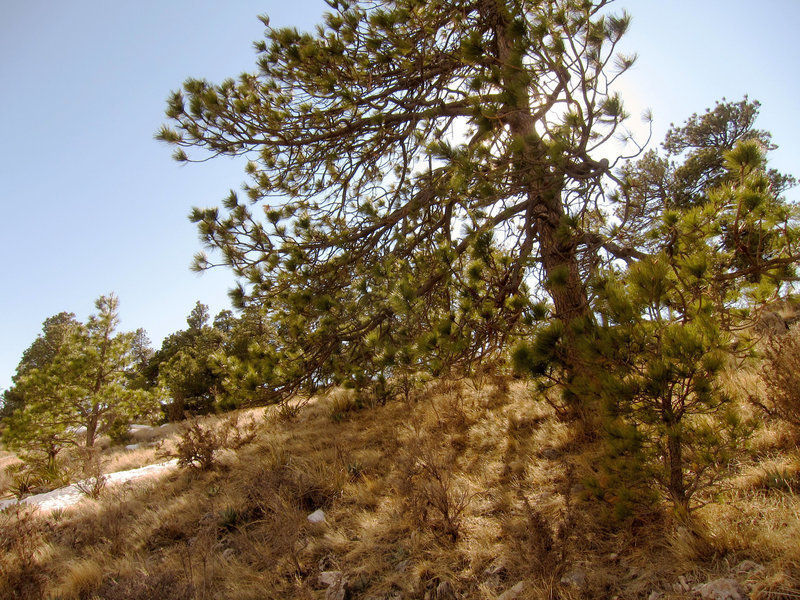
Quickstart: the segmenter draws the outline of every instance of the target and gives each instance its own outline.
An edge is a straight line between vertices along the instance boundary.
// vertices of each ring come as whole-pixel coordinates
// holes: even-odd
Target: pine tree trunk
[[[57,473],[56,462],[56,458],[59,450],[54,446],[49,446],[47,454],[47,469],[49,473]]]
[[[546,146],[536,131],[536,120],[531,111],[530,98],[525,80],[526,74],[513,68],[504,70],[503,84],[506,89],[514,90],[515,102],[506,105],[503,118],[512,134],[525,141],[522,156],[517,165],[519,183],[528,189],[529,209],[525,212],[527,235],[535,237],[539,247],[544,275],[547,280],[546,287],[554,303],[555,317],[567,323],[588,314],[588,300],[585,287],[581,279],[575,243],[558,238],[565,213],[561,195],[564,187],[564,175],[557,170],[548,156]],[[497,2],[489,2],[494,11],[497,56],[502,65],[512,65],[515,43],[509,28],[509,15],[503,13]]]
[[[688,514],[688,501],[683,474],[684,472],[684,463],[682,455],[682,446],[680,436],[671,431],[667,433],[668,449],[668,456],[669,480],[668,489],[677,510],[679,514]]]
[[[86,447],[89,448],[93,447],[95,440],[99,418],[97,414],[92,414],[88,420],[86,426]]]
[[[540,248],[543,271],[547,281],[545,285],[549,294],[553,300],[556,318],[568,323],[578,318],[582,318],[588,314],[588,299],[585,287],[580,275],[578,259],[575,248],[558,240],[557,235],[557,225],[553,227],[552,219],[541,219],[535,224]]]
[[[673,398],[666,394],[661,400],[661,417],[666,427],[667,447],[666,466],[668,470],[668,490],[679,515],[688,515],[688,500],[684,477],[684,461],[682,453],[683,447],[680,432],[680,415],[676,414],[673,405]]]
[[[574,336],[569,327],[571,323],[590,314],[586,289],[581,277],[576,241],[563,233],[563,223],[566,216],[562,194],[565,184],[565,177],[548,155],[546,144],[536,132],[536,119],[531,110],[531,101],[524,73],[518,69],[506,68],[503,72],[503,84],[506,89],[514,90],[513,99],[504,109],[503,120],[513,135],[523,141],[524,147],[516,168],[519,186],[527,189],[529,207],[525,216],[526,235],[538,245],[546,288],[553,301],[555,312],[553,316],[567,324],[564,364],[567,380],[571,381],[584,371]],[[501,3],[489,1],[486,6],[494,12],[497,59],[504,65],[513,65],[516,41],[510,27],[511,17]],[[578,407],[582,418],[588,414]],[[586,399],[576,398],[578,405]]]

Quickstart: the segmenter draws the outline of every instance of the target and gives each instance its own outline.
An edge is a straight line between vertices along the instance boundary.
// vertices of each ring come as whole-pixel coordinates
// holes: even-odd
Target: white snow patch
[[[0,511],[17,503],[36,506],[42,511],[47,512],[58,509],[63,509],[76,504],[86,498],[78,486],[81,482],[44,493],[30,496],[19,500],[13,499],[0,501]],[[107,485],[116,485],[153,475],[160,474],[177,466],[177,458],[162,463],[154,464],[134,469],[112,473],[106,475]]]
[[[132,432],[139,430],[148,430],[153,429],[153,427],[149,425],[143,424],[133,424],[129,425],[129,431]]]

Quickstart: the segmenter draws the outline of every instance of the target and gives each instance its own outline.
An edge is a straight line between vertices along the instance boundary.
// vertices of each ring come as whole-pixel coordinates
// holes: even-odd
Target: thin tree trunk
[[[87,422],[86,427],[86,447],[89,448],[93,447],[95,441],[98,423],[99,418],[97,414],[91,414]]]
[[[682,446],[680,436],[672,431],[668,431],[667,435],[668,447],[668,456],[669,480],[668,489],[676,508],[680,514],[688,515],[688,500],[685,486],[684,475],[684,463],[682,455]]]
[[[585,285],[581,277],[576,240],[564,236],[563,223],[566,216],[562,200],[565,178],[548,155],[546,145],[536,132],[536,120],[531,112],[530,99],[524,73],[514,68],[506,68],[504,72],[503,86],[514,91],[514,102],[505,106],[503,119],[512,134],[523,140],[524,148],[517,166],[518,183],[527,190],[529,207],[526,213],[526,235],[538,244],[546,290],[554,302],[555,318],[565,323],[566,327],[564,366],[568,382],[586,371],[582,364],[574,335],[569,326],[575,321],[589,315],[589,303]],[[497,59],[504,65],[512,65],[515,42],[499,2],[490,2],[486,3],[494,12]],[[576,407],[581,418],[587,416],[586,407]],[[576,405],[584,403],[587,399],[576,398]]]

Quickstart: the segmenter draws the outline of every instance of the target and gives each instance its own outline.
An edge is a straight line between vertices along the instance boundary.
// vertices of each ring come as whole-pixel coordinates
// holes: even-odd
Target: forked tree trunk
[[[588,301],[585,287],[580,274],[576,244],[559,236],[565,214],[562,195],[565,181],[563,173],[558,172],[548,154],[548,148],[537,132],[537,121],[531,110],[531,101],[526,80],[527,74],[517,69],[509,68],[504,70],[503,85],[510,90],[515,90],[513,103],[509,102],[504,108],[502,118],[512,134],[523,141],[524,148],[517,164],[518,183],[529,190],[527,194],[530,206],[526,213],[526,235],[534,237],[539,247],[544,274],[547,279],[558,284],[545,284],[554,303],[555,317],[567,323],[588,314]],[[497,58],[501,64],[512,65],[515,43],[506,20],[495,3],[489,2],[495,12],[495,29]]]

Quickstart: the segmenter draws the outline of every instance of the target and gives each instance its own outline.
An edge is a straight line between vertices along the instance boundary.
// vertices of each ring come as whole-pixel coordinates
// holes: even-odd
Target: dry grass
[[[179,440],[183,430],[183,423],[170,423],[165,425],[133,430],[131,437],[126,444],[111,445],[107,437],[100,438],[96,447],[100,462],[100,470],[105,474],[137,468],[161,462],[166,458],[176,456]],[[234,411],[221,417],[212,415],[195,419],[202,427],[222,428],[227,420],[239,420],[234,429],[246,432],[250,424],[262,422],[264,413],[264,408]],[[80,448],[76,449],[68,447],[58,456],[65,483],[74,482],[84,478],[84,462]],[[12,488],[15,482],[13,470],[23,464],[15,454],[4,450],[0,450],[0,499],[12,497]],[[133,445],[139,446],[131,449],[126,448]],[[37,491],[45,491],[51,488],[45,488]]]
[[[0,450],[0,499],[9,494],[10,494],[12,486],[14,485],[14,479],[11,470],[23,463],[14,453],[6,451]]]
[[[514,383],[507,391],[497,386],[434,381],[411,401],[397,401],[372,409],[359,409],[348,392],[337,391],[308,404],[292,419],[270,410],[254,441],[224,455],[208,471],[182,470],[161,481],[114,489],[84,508],[58,515],[4,514],[0,598],[108,598],[114,600],[155,597],[197,599],[324,598],[321,571],[344,571],[351,599],[430,598],[494,599],[521,581],[524,599],[647,598],[652,591],[665,591],[665,598],[686,598],[691,587],[720,576],[734,576],[751,587],[753,598],[790,598],[800,594],[800,497],[792,482],[800,469],[798,454],[769,444],[767,435],[756,452],[746,455],[713,502],[697,513],[692,528],[679,527],[662,514],[639,518],[620,529],[603,526],[596,506],[582,500],[582,480],[594,469],[597,449],[582,442],[524,384]],[[765,568],[757,573],[734,573],[743,559],[758,561]],[[325,512],[325,522],[313,524],[306,517],[319,508]]]
[[[79,600],[86,598],[98,588],[102,582],[103,576],[103,570],[101,564],[91,558],[76,561],[67,565],[67,569],[63,578],[54,591],[54,595],[65,600]]]

